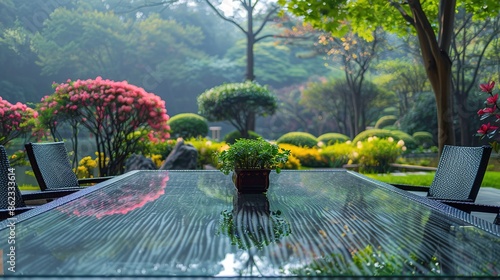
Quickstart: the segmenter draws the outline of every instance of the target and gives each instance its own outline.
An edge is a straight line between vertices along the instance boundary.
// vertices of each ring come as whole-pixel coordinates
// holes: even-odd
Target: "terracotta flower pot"
[[[233,171],[233,181],[239,193],[264,193],[268,191],[269,185],[269,177],[271,170],[267,169],[238,169]]]

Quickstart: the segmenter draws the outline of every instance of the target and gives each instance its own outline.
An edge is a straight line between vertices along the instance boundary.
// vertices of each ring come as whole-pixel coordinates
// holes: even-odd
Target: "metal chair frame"
[[[83,188],[83,185],[88,184],[92,184],[102,182],[113,177],[103,177],[78,179],[72,168],[64,143],[65,142],[51,142],[47,143],[27,143],[25,146],[28,157],[37,181],[42,192],[49,192],[63,196],[77,191]]]

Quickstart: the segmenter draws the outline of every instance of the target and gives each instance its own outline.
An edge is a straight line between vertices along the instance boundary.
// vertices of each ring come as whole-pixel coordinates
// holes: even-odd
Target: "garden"
[[[151,159],[159,168],[170,153],[180,138],[198,151],[197,169],[219,168],[215,154],[225,150],[241,138],[263,138],[258,134],[247,129],[249,112],[264,116],[276,108],[276,99],[268,89],[255,83],[228,84],[208,90],[199,97],[200,112],[205,116],[192,113],[179,114],[172,117],[167,115],[164,101],[156,95],[126,82],[117,82],[98,78],[94,79],[70,81],[53,85],[54,93],[45,97],[33,109],[21,103],[12,104],[0,98],[0,114],[3,120],[0,143],[9,149],[11,164],[24,171],[28,165],[23,150],[23,144],[29,141],[65,141],[68,145],[75,172],[81,178],[123,174],[125,160],[132,154],[140,154]],[[287,163],[282,164],[281,169],[344,168],[351,167],[368,176],[390,183],[430,185],[434,172],[405,172],[406,176],[400,176],[401,169],[393,164],[411,165],[410,170],[425,167],[436,167],[438,159],[438,149],[434,144],[432,134],[422,131],[411,134],[393,128],[394,118],[387,116],[377,121],[375,128],[364,130],[352,139],[344,134],[332,132],[316,136],[307,132],[289,132],[269,141],[290,152]],[[209,120],[229,120],[237,129],[218,141],[207,137]],[[500,175],[496,153],[491,159],[483,186],[500,188],[498,183]],[[489,124],[482,136],[493,136],[497,129]],[[20,189],[29,189],[37,187],[20,181]],[[214,104],[237,108],[234,110],[222,110]],[[482,91],[492,93],[493,86]],[[28,178],[31,174],[28,167],[26,171]],[[487,114],[495,115],[493,110]],[[488,99],[490,103],[497,101]]]

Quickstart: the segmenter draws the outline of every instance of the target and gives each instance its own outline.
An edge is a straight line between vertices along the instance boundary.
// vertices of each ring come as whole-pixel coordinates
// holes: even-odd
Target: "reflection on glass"
[[[267,259],[257,256],[256,250],[262,250],[268,245],[275,242],[276,244],[282,238],[291,234],[290,223],[281,216],[281,210],[271,211],[269,202],[265,194],[235,194],[233,198],[233,211],[225,210],[221,213],[220,231],[229,237],[232,245],[236,245],[238,249],[245,250],[235,254],[227,254],[225,259],[221,263],[225,269],[217,276],[244,276],[273,274],[276,272],[265,271],[269,265]]]
[[[226,210],[221,213],[222,217],[220,228],[222,232],[230,237],[233,245],[237,245],[239,249],[248,249],[253,248],[261,249],[273,242],[277,242],[283,237],[289,235],[291,231],[289,222],[284,219],[281,215],[281,211],[270,211],[269,202],[265,194],[235,194],[233,201],[233,211]]]
[[[114,188],[112,192],[104,189],[94,192],[91,196],[87,196],[71,202],[66,206],[60,209],[61,211],[70,215],[83,216],[93,216],[99,219],[105,216],[119,214],[123,215],[134,210],[142,207],[148,203],[154,201],[164,194],[167,183],[169,179],[168,175],[158,173],[158,176],[152,176],[148,182],[132,182],[125,184],[119,188]]]

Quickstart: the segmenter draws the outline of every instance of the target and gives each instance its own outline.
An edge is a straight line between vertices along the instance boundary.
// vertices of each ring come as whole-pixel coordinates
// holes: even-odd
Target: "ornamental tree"
[[[118,175],[123,171],[124,162],[129,155],[135,152],[142,142],[146,141],[161,142],[169,138],[169,127],[167,123],[169,117],[166,113],[165,103],[159,96],[147,92],[142,88],[129,84],[125,81],[118,82],[97,77],[96,79],[69,81],[65,83],[53,85],[55,91],[52,95],[44,97],[39,105],[40,117],[40,124],[46,128],[50,129],[55,139],[57,139],[57,130],[64,124],[69,124],[73,129],[73,138],[78,137],[80,126],[89,131],[95,140],[98,154],[98,164],[100,176]]]
[[[33,121],[37,118],[38,114],[34,109],[30,108],[26,105],[19,102],[12,104],[6,100],[5,100],[0,97],[0,145],[6,146],[11,140],[29,132],[33,129],[35,122]]]
[[[277,107],[277,98],[265,87],[254,82],[248,81],[241,83],[230,83],[221,85],[208,90],[202,93],[197,99],[199,111],[199,114],[204,116],[210,121],[227,121],[233,125],[241,134],[243,138],[248,138],[251,124],[254,116],[265,116],[275,114]]]

